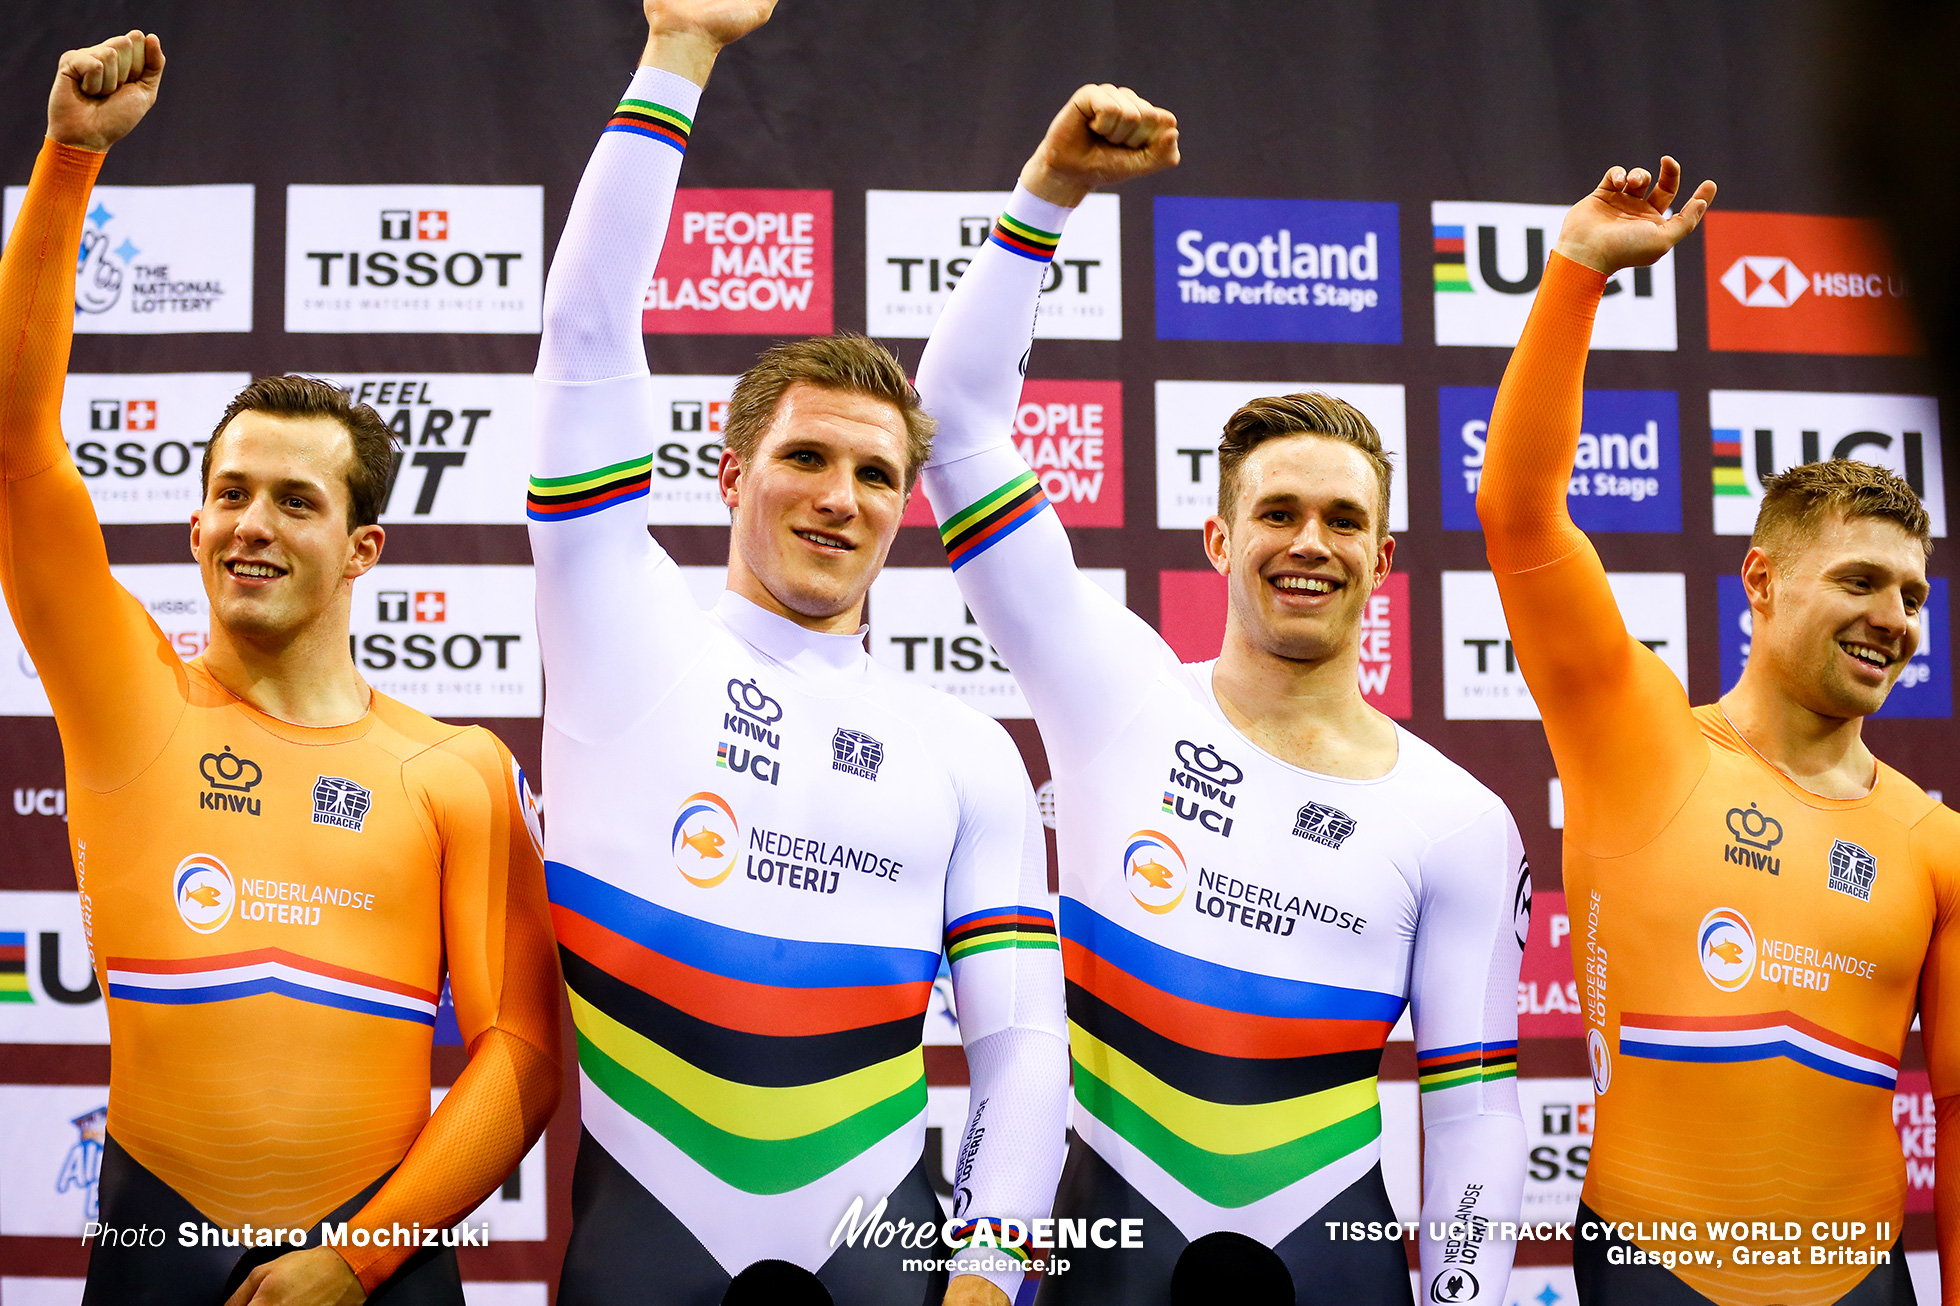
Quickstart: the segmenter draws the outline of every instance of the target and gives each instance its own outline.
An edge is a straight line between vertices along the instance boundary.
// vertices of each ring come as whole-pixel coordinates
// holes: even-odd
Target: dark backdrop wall
[[[1568,1201],[1583,1163],[1587,1094],[1577,1023],[1557,994],[1567,955],[1548,931],[1561,883],[1548,751],[1535,720],[1466,717],[1506,694],[1472,678],[1479,638],[1492,676],[1503,655],[1466,574],[1486,569],[1479,535],[1461,526],[1466,422],[1503,373],[1505,343],[1439,345],[1439,315],[1502,301],[1491,282],[1527,278],[1525,229],[1544,218],[1432,203],[1567,205],[1611,163],[1652,164],[1664,150],[1721,184],[1720,212],[1856,216],[1857,204],[1829,182],[1822,52],[1802,17],[1783,4],[1026,3],[787,3],[769,27],[725,56],[701,107],[684,186],[828,193],[827,197],[709,197],[682,208],[818,210],[815,291],[838,330],[874,328],[929,300],[892,291],[896,257],[956,257],[962,201],[922,202],[947,230],[900,249],[905,201],[867,201],[867,191],[1004,191],[1056,108],[1085,79],[1126,83],[1179,114],[1185,164],[1124,191],[1092,275],[1120,268],[1121,309],[1101,317],[1098,337],[1038,341],[1028,376],[1121,410],[1102,489],[1072,510],[1075,543],[1085,565],[1121,571],[1129,604],[1197,656],[1216,651],[1216,605],[1196,529],[1160,527],[1160,488],[1217,429],[1159,429],[1198,393],[1158,382],[1285,381],[1402,387],[1378,422],[1406,430],[1399,583],[1382,651],[1408,724],[1500,792],[1522,827],[1540,896],[1521,1058],[1534,1143],[1557,1153],[1534,1189],[1548,1211]],[[172,428],[202,439],[222,404],[176,374],[305,371],[343,378],[435,378],[462,397],[420,399],[413,456],[460,447],[426,436],[429,407],[505,406],[485,427],[522,478],[522,382],[536,358],[536,291],[508,331],[352,314],[330,332],[289,317],[333,216],[288,186],[395,186],[349,202],[344,248],[376,247],[375,211],[412,213],[411,241],[441,239],[426,213],[480,214],[484,200],[444,185],[541,187],[542,214],[516,267],[535,276],[558,236],[586,155],[633,67],[645,26],[635,5],[584,0],[271,5],[203,3],[8,5],[0,26],[0,180],[23,185],[42,131],[45,89],[60,51],[136,25],[162,34],[169,61],[160,105],[106,165],[104,187],[253,186],[222,290],[249,330],[124,329],[78,336],[71,368],[118,408],[114,420],[70,387],[70,440],[143,441],[144,399],[170,394]],[[1835,319],[1846,293],[1813,292],[1788,310],[1824,313],[1801,351],[1762,347],[1736,308],[1775,268],[1731,292],[1721,280],[1741,255],[1785,256],[1806,275],[1839,267],[1816,252],[1861,248],[1849,229],[1807,229],[1788,250],[1761,246],[1762,227],[1733,228],[1717,256],[1713,227],[1673,256],[1671,316],[1631,284],[1625,302],[1650,309],[1645,346],[1595,353],[1588,387],[1649,393],[1601,416],[1639,434],[1653,404],[1675,414],[1677,448],[1620,471],[1656,479],[1658,505],[1612,504],[1634,527],[1594,536],[1610,570],[1681,577],[1652,620],[1678,627],[1694,699],[1720,694],[1739,646],[1717,594],[1747,548],[1742,534],[1716,534],[1717,486],[1755,475],[1753,426],[1775,427],[1777,458],[1794,462],[1802,403],[1713,399],[1712,391],[1929,396],[1923,362],[1867,345],[1891,328]],[[0,1007],[0,1173],[0,1276],[74,1277],[85,1263],[76,1241],[21,1214],[33,1205],[86,1200],[90,1101],[109,1071],[72,913],[58,739],[48,717],[10,706],[0,720],[7,807],[0,807],[0,963],[19,957],[25,996]],[[1379,266],[1366,312],[1228,312],[1195,327],[1177,313],[1176,235],[1207,225],[1249,248],[1270,226],[1351,246],[1376,232]],[[480,507],[410,504],[431,463],[410,461],[386,522],[403,593],[447,592],[522,625],[524,611],[488,598],[529,563],[519,481],[456,480]],[[471,1278],[549,1284],[567,1233],[576,1079],[525,1202],[538,1227],[464,1259]],[[1879,754],[1932,790],[1956,785],[1944,612],[1939,610],[1914,717],[1871,723]],[[686,407],[687,378],[732,377],[768,342],[768,314],[659,317],[649,352]],[[183,563],[185,511],[123,508],[104,532],[117,565]],[[458,711],[498,732],[537,776],[537,687],[456,689]],[[1831,417],[1838,431],[1882,428],[1895,463],[1918,428],[1930,497],[1943,495],[1937,417],[1922,402]],[[220,256],[155,214],[118,234],[113,211],[96,226],[128,239],[132,305],[147,240],[179,248],[174,278]],[[711,567],[726,556],[726,529],[697,523],[656,528],[681,562]],[[944,568],[934,532],[908,526],[891,554],[895,568]],[[872,618],[885,657],[909,618],[889,595]],[[1371,207],[1168,204],[1162,197],[1353,202]],[[1413,1051],[1393,1043],[1383,1074],[1413,1102]],[[1010,720],[1038,785],[1048,777],[1037,732]],[[934,1084],[963,1084],[964,1063],[950,1047],[930,1061]],[[438,1084],[458,1073],[460,1048],[436,1050]],[[1931,1247],[1930,1215],[1916,1215],[1908,1245]],[[1497,276],[1479,266],[1480,240],[1494,240]],[[923,341],[889,340],[910,367]],[[522,227],[522,197],[497,212]],[[1446,591],[1468,606],[1446,623]]]

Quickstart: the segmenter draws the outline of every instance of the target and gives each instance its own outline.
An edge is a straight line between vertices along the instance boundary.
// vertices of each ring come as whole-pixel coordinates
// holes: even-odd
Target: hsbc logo
[[[542,187],[531,186],[290,186],[287,191],[286,330],[293,332],[389,332],[530,333],[540,329],[542,265]]]
[[[1512,347],[1516,344],[1537,292],[1556,236],[1566,212],[1565,206],[1438,201],[1431,205],[1437,345]],[[1673,252],[1669,252],[1649,268],[1630,269],[1609,279],[1597,314],[1592,343],[1595,349],[1674,350],[1677,346]]]
[[[1787,258],[1746,256],[1737,259],[1720,278],[1720,283],[1740,303],[1753,307],[1788,307],[1804,294],[1809,285],[1808,277]]]

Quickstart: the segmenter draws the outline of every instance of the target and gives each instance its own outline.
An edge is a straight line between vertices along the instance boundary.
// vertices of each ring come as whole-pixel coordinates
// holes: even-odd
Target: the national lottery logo
[[[1437,201],[1431,205],[1436,344],[1509,347],[1516,345],[1567,209],[1559,205]],[[1591,344],[1596,349],[1674,350],[1677,345],[1674,264],[1671,251],[1650,267],[1625,270],[1609,279],[1596,318]]]
[[[689,796],[681,805],[671,831],[671,846],[676,869],[689,883],[702,888],[716,887],[726,880],[734,867],[740,847],[740,827],[738,819],[727,801],[712,792],[700,792]]]
[[[288,186],[287,192],[285,329],[290,332],[375,332],[531,333],[540,329],[542,275],[542,187],[531,186],[406,185]]]
[[[236,904],[236,888],[232,873],[218,858],[204,854],[193,854],[180,862],[172,874],[173,901],[184,923],[196,933],[211,934],[222,928],[231,918]]]
[[[1180,197],[1158,197],[1154,202],[1157,335],[1164,339],[1337,341],[1400,344],[1401,326],[1398,207],[1395,203]]]
[[[867,332],[875,337],[925,338],[974,257],[987,248],[994,223],[1010,199],[1009,192],[898,191],[867,191],[865,276]],[[1122,326],[1120,205],[1115,195],[1090,195],[1072,212],[1045,275],[1034,331],[1036,338],[1120,339]]]
[[[1184,856],[1166,835],[1147,829],[1135,832],[1127,842],[1122,861],[1125,884],[1134,900],[1147,911],[1156,914],[1168,913],[1179,904],[1190,884]]]
[[[721,189],[682,188],[676,194],[657,272],[645,295],[642,321],[645,334],[829,334],[833,321],[832,195],[825,190]]]
[[[98,186],[93,189],[78,251],[75,329],[77,333],[129,333],[230,332],[251,330],[253,213],[253,188],[249,185],[209,186]],[[10,186],[6,192],[6,222],[10,230],[26,191]]]
[[[1696,932],[1697,959],[1711,984],[1724,992],[1737,992],[1749,982],[1756,962],[1757,944],[1753,929],[1741,913],[1729,908],[1716,908],[1704,917]]]

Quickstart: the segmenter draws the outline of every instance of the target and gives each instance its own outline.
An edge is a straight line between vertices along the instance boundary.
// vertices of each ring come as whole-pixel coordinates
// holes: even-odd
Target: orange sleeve
[[[445,1227],[462,1219],[504,1182],[545,1128],[559,1101],[561,1082],[559,1017],[563,993],[539,847],[529,828],[512,756],[489,732],[473,728],[410,763],[427,777],[443,853],[443,928],[450,987],[469,1062],[392,1175],[348,1228]],[[369,1293],[395,1271],[414,1249],[351,1245],[338,1249]]]
[[[104,154],[44,141],[21,211],[0,260],[0,589],[52,703],[71,775],[91,789],[112,789],[134,776],[162,748],[184,705],[182,663],[140,603],[113,579],[90,497],[67,452],[60,426],[60,407],[73,332],[75,277],[87,200]]]
[[[1609,856],[1634,850],[1665,826],[1705,769],[1709,755],[1680,682],[1655,654],[1630,636],[1596,551],[1570,517],[1566,495],[1580,436],[1584,374],[1592,323],[1607,278],[1554,252],[1545,271],[1530,317],[1506,372],[1490,422],[1477,506],[1518,663],[1537,703],[1564,787],[1568,834],[1591,854]]]
[[[1936,1144],[1945,1139],[1954,1150],[1946,1165],[1935,1164],[1935,1215],[1944,1299],[1960,1302],[1960,815],[1940,804],[1912,829],[1910,846],[1915,870],[1925,873],[1935,889],[1936,911],[1933,932],[1919,978],[1920,1019],[1927,1071],[1936,1107]],[[1947,1022],[1949,996],[1955,1000],[1952,1023]]]

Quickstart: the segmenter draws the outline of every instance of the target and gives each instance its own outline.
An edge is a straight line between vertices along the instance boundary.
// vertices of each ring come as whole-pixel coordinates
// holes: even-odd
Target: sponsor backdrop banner
[[[1228,588],[1205,559],[1202,528],[1217,503],[1217,434],[1235,407],[1256,396],[1318,388],[1351,401],[1375,423],[1393,463],[1394,570],[1364,606],[1360,681],[1369,701],[1489,783],[1517,816],[1538,889],[1518,996],[1532,1217],[1570,1216],[1591,1145],[1591,1090],[1569,962],[1587,910],[1562,898],[1560,790],[1489,574],[1474,507],[1494,396],[1570,204],[1612,163],[1653,165],[1663,148],[1738,202],[1663,261],[1613,278],[1598,314],[1569,503],[1611,572],[1631,628],[1704,703],[1739,676],[1752,632],[1737,575],[1767,476],[1812,457],[1851,456],[1895,469],[1922,494],[1941,538],[1917,653],[1867,737],[1881,757],[1933,790],[1956,794],[1943,420],[1910,323],[1911,293],[1877,228],[1832,189],[1816,108],[1828,88],[1777,3],[1747,0],[1704,13],[1589,10],[1497,18],[1478,5],[1242,6],[1203,25],[1165,0],[951,9],[842,2],[795,8],[722,57],[698,113],[661,265],[640,293],[656,425],[647,519],[705,606],[719,593],[729,534],[715,476],[733,380],[775,339],[837,329],[889,341],[908,371],[1046,124],[1083,81],[1125,83],[1179,115],[1182,168],[1088,200],[1069,223],[1048,281],[1012,429],[1091,576],[1193,661],[1219,654]],[[582,169],[639,56],[645,19],[631,0],[433,0],[372,24],[324,23],[329,7],[206,0],[162,28],[172,65],[157,112],[109,158],[74,254],[81,274],[63,422],[116,572],[184,658],[203,651],[209,614],[185,540],[205,444],[228,397],[252,376],[291,370],[325,376],[376,408],[402,441],[383,565],[354,588],[354,654],[364,677],[423,710],[498,731],[549,804],[554,778],[539,769],[543,687],[522,505],[542,286]],[[72,883],[58,733],[12,623],[0,623],[0,751],[12,806],[0,869],[0,1304],[75,1301],[87,1253],[76,1243],[106,1128],[107,1029]],[[922,496],[914,496],[867,615],[873,656],[1004,721],[1044,794],[1049,764],[1011,675],[963,608]],[[498,1241],[462,1258],[477,1306],[545,1306],[568,1233],[577,1081],[568,1073],[566,1103],[542,1143],[485,1207]],[[10,231],[39,142],[49,72],[62,50],[165,18],[127,0],[22,7],[0,22],[1,222]],[[1914,1206],[1905,1237],[1916,1258],[1932,1246],[1933,1113],[1917,1033],[1907,1041],[1895,1110]],[[1385,1175],[1399,1216],[1414,1217],[1422,1176],[1413,1048],[1396,1039],[1382,1064]],[[927,1063],[941,1192],[956,1161],[967,1080],[950,1003],[929,1015]],[[1571,1302],[1565,1247],[1527,1244],[1507,1301]],[[1666,49],[1671,78],[1600,85],[1597,49]],[[1308,51],[1312,78],[1248,77],[1282,52]],[[433,1086],[453,1083],[464,1053],[438,1045]],[[1721,86],[1721,113],[1676,86]]]

